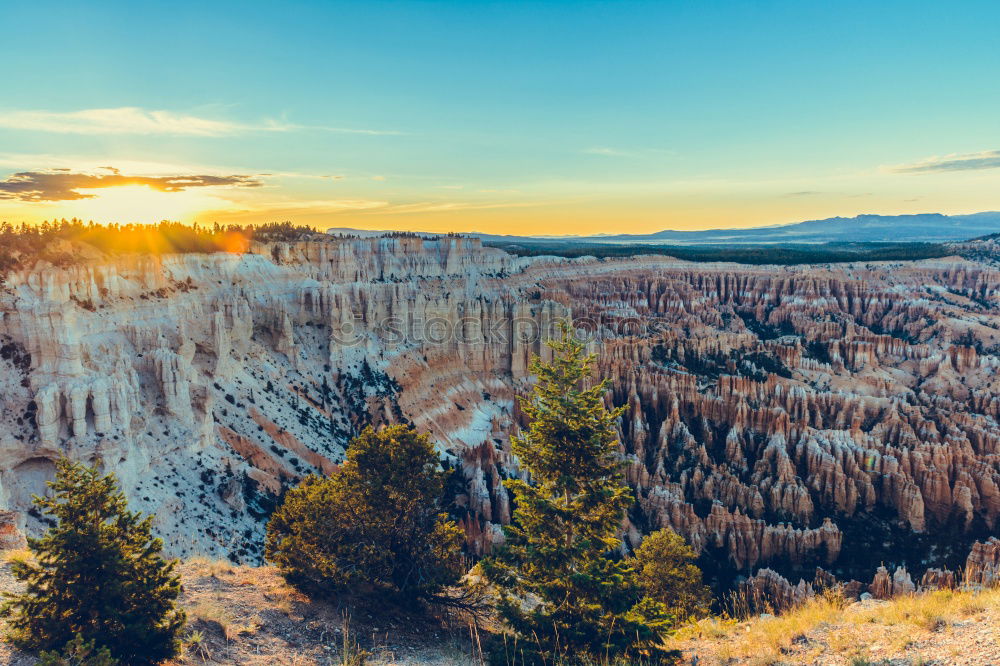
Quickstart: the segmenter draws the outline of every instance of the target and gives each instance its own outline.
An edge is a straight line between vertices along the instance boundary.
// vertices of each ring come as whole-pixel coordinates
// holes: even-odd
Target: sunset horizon
[[[755,227],[861,214],[970,213],[1000,209],[1000,131],[992,117],[1000,92],[974,82],[988,80],[998,61],[986,33],[997,8],[986,3],[964,14],[933,6],[906,12],[902,5],[849,3],[824,8],[788,3],[710,8],[678,3],[437,3],[303,3],[287,10],[256,3],[239,12],[179,3],[169,12],[151,9],[131,14],[115,3],[50,12],[25,4],[7,8],[10,24],[22,27],[0,47],[8,60],[32,49],[28,35],[47,33],[46,48],[9,73],[0,107],[0,220],[17,223],[76,217],[97,222],[261,223],[287,220],[307,226],[524,235],[582,235]],[[144,37],[152,21],[167,39],[162,48],[149,49]]]

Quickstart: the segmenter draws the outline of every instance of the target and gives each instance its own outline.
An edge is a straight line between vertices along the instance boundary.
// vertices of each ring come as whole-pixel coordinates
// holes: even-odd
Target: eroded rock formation
[[[456,509],[475,552],[487,551],[512,508],[501,480],[519,472],[508,441],[521,419],[515,397],[526,389],[528,363],[561,318],[571,317],[589,337],[602,374],[613,379],[608,404],[626,407],[620,426],[628,477],[638,496],[626,533],[633,546],[649,530],[670,526],[689,540],[717,578],[766,566],[789,576],[821,565],[844,577],[868,577],[877,564],[918,566],[932,550],[956,567],[974,540],[987,538],[1000,517],[1000,308],[1000,274],[991,260],[951,258],[918,262],[785,267],[694,264],[661,257],[608,260],[520,259],[461,238],[334,239],[253,245],[250,254],[98,257],[63,269],[45,264],[8,275],[0,303],[0,505],[17,512],[19,527],[39,528],[25,512],[60,454],[97,462],[118,473],[134,505],[158,515],[158,528],[173,554],[210,553],[247,561],[259,557],[262,525],[278,491],[308,473],[334,470],[350,437],[365,424],[407,420],[432,434],[455,477]]]
[[[913,593],[916,589],[911,577],[905,567],[897,567],[895,571],[891,576],[885,567],[879,566],[872,581],[868,588],[868,592],[876,599],[887,599]]]
[[[1000,541],[992,536],[988,541],[981,543],[976,541],[966,561],[964,573],[964,583],[971,586],[990,587],[1000,585]]]
[[[0,511],[0,551],[14,549],[18,549],[26,547],[27,543],[23,534],[17,524],[17,516],[14,512],[8,511]]]
[[[815,596],[815,590],[812,584],[800,578],[797,585],[792,585],[788,580],[772,569],[763,568],[741,585],[740,594],[746,605],[746,611],[757,613],[766,612],[774,613],[783,611],[799,606]]]

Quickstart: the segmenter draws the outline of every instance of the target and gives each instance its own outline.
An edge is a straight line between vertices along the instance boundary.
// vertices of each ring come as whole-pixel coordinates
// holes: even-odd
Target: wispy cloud
[[[663,156],[674,155],[675,151],[652,148],[632,149],[625,149],[602,146],[596,146],[584,149],[580,152],[584,154],[608,157],[627,158],[633,158]]]
[[[271,219],[312,218],[365,212],[390,206],[387,201],[362,199],[298,200],[280,198],[262,201],[256,199],[233,202],[229,196],[223,196],[230,202],[226,207],[201,211],[197,216],[200,221],[259,221],[266,216]]]
[[[122,172],[140,176],[144,175],[157,176],[174,173],[193,173],[225,176],[234,173],[244,173],[256,178],[267,178],[270,182],[285,179],[296,180],[314,180],[329,183],[345,180],[349,175],[327,172],[309,173],[300,171],[266,170],[257,165],[250,165],[167,162],[130,159],[125,157],[106,157],[96,158],[92,155],[74,154],[58,155],[34,153],[0,153],[0,170],[29,170],[34,172],[55,171],[70,171],[78,173],[91,173],[101,171],[109,160]]]
[[[1000,150],[993,150],[976,153],[966,154],[956,154],[939,157],[935,157],[909,164],[888,167],[888,171],[895,173],[921,173],[983,170],[1000,168]]]
[[[401,214],[424,213],[478,210],[512,208],[527,208],[552,205],[553,202],[473,202],[451,201],[428,201],[403,204],[398,204],[379,208],[369,211],[372,214]]]
[[[78,173],[65,169],[55,169],[48,171],[29,171],[16,173],[0,181],[0,199],[10,199],[31,202],[69,201],[93,198],[97,195],[79,191],[129,185],[139,185],[165,192],[179,192],[190,188],[213,187],[259,187],[263,184],[259,179],[245,175],[207,175],[203,174],[159,176],[143,176],[125,175],[113,167],[102,167],[109,173]]]
[[[280,200],[261,202],[253,202],[244,208],[244,212],[266,212],[270,213],[278,211],[297,212],[325,212],[334,213],[338,212],[367,210],[381,208],[389,206],[388,202],[379,200],[357,199],[336,199],[334,200]]]
[[[266,120],[259,123],[244,123],[207,118],[194,115],[164,110],[149,110],[136,107],[120,107],[62,112],[39,110],[16,110],[0,111],[0,127],[19,130],[68,134],[122,134],[221,137],[257,132],[286,132],[298,130],[312,130],[350,134],[381,135],[396,135],[402,132],[390,130],[303,125],[273,120]]]
[[[860,198],[872,196],[872,192],[854,192],[832,191],[806,190],[785,193],[782,197],[791,198],[820,197],[820,196],[833,197]]]
[[[582,150],[584,154],[612,157],[630,157],[635,156],[635,153],[631,151],[627,151],[606,147],[592,147]]]

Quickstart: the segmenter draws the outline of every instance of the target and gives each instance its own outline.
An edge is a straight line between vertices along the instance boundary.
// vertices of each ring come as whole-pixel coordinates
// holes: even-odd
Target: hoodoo
[[[43,261],[8,273],[0,299],[0,459],[0,503],[6,541],[41,527],[27,510],[62,454],[115,470],[135,507],[157,513],[157,528],[172,554],[207,553],[258,562],[264,522],[279,492],[309,473],[335,470],[348,439],[366,424],[408,421],[429,434],[464,480],[453,500],[474,551],[486,553],[500,537],[499,526],[510,520],[510,501],[500,480],[519,471],[508,442],[520,419],[515,398],[526,386],[528,363],[560,320],[571,319],[598,354],[599,372],[613,381],[608,403],[626,408],[619,424],[629,480],[639,500],[627,526],[630,542],[659,527],[672,527],[714,562],[716,580],[768,567],[795,579],[819,566],[848,577],[868,579],[879,564],[917,566],[933,550],[955,567],[1000,516],[1000,438],[993,423],[1000,413],[1000,315],[995,307],[1000,283],[993,244],[982,243],[976,258],[788,267],[690,263],[656,256],[621,259],[517,258],[470,238],[319,238],[298,242],[254,242],[245,254],[208,254],[88,256],[59,267]]]

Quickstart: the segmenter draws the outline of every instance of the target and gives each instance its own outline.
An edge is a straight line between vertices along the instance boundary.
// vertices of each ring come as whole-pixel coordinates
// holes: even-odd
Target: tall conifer
[[[504,485],[513,492],[516,505],[512,524],[506,530],[506,545],[483,566],[488,578],[501,590],[500,615],[522,639],[517,659],[547,661],[651,656],[659,642],[659,631],[669,625],[670,618],[664,605],[643,596],[630,561],[617,556],[621,543],[618,535],[633,497],[624,480],[615,423],[621,410],[606,410],[603,401],[607,380],[584,387],[591,374],[593,361],[568,324],[563,325],[561,339],[549,343],[555,355],[550,364],[534,359],[531,369],[537,380],[532,397],[521,405],[531,422],[526,432],[513,439],[513,450],[530,479],[508,479]]]
[[[56,522],[42,538],[27,540],[35,559],[15,560],[11,573],[26,586],[22,593],[9,594],[0,614],[8,618],[9,638],[18,646],[29,649],[60,650],[78,636],[98,650],[106,648],[112,658],[126,664],[153,664],[175,655],[180,649],[179,635],[186,615],[174,606],[180,590],[179,577],[174,574],[175,562],[167,562],[161,557],[162,541],[151,536],[152,517],[128,511],[126,500],[113,475],[101,476],[97,470],[64,458],[57,463],[56,479],[50,483],[52,497],[34,497],[35,504]]]

